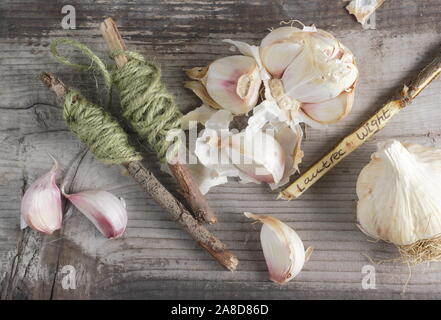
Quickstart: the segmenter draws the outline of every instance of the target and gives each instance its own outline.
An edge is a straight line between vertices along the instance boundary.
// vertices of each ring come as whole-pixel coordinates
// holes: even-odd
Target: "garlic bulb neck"
[[[420,166],[414,156],[399,142],[395,140],[391,140],[386,142],[379,148],[383,148],[381,151],[377,152],[377,156],[382,159],[387,166],[395,175],[395,179],[407,179],[415,173],[419,171]],[[402,168],[407,168],[404,172]]]

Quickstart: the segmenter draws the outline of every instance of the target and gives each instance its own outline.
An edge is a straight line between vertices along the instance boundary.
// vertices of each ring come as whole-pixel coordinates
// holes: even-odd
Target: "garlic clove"
[[[231,159],[233,164],[249,177],[259,182],[263,182],[271,184],[276,184],[282,179],[285,167],[285,155],[283,149],[277,141],[272,135],[259,131],[256,132],[246,131],[229,136],[229,150]]]
[[[295,59],[302,49],[302,45],[297,43],[290,43],[285,42],[281,43],[277,43],[272,45],[267,48],[262,49],[262,60],[264,65],[267,70],[273,77],[277,78],[281,78],[284,72],[291,62]]]
[[[323,102],[335,98],[341,93],[353,86],[358,75],[358,71],[355,65],[351,63],[342,63],[340,59],[328,60],[323,54],[323,52],[314,50],[309,47],[305,47],[303,51],[297,56],[285,71],[282,78],[283,86],[286,94],[291,98],[306,103],[314,103]]]
[[[84,191],[74,194],[67,194],[62,190],[64,196],[81,212],[87,217],[104,236],[111,239],[120,237],[126,229],[127,223],[127,217],[126,204],[122,198],[118,198],[109,192],[101,190],[92,190]]]
[[[301,145],[303,134],[301,127],[297,125],[293,128],[285,123],[270,123],[265,126],[265,130],[270,129],[274,131],[274,137],[281,147],[285,156],[284,162],[285,164],[284,171],[281,178],[279,182],[270,185],[271,189],[273,190],[289,182],[290,176],[299,171],[299,167],[298,167],[301,162],[304,155],[303,151],[301,149]]]
[[[372,155],[370,163],[363,168],[358,177],[356,188],[358,198],[357,211],[357,220],[361,230],[368,235],[376,239],[380,239],[391,242],[397,245],[410,245],[418,241],[438,237],[441,233],[441,199],[439,195],[441,188],[441,150],[413,144],[403,144],[395,140],[390,140],[378,145],[378,151]]]
[[[303,30],[295,27],[288,26],[284,26],[273,30],[269,33],[262,39],[260,47],[262,48],[266,48],[274,44],[285,42],[296,42],[301,43],[305,35]]]
[[[56,179],[60,172],[58,161],[54,157],[50,156],[54,162],[53,168],[47,173],[36,180],[26,191],[22,199],[21,206],[21,216],[20,220],[21,230],[28,226],[40,232],[47,234],[51,234],[56,230],[61,229],[62,217],[62,208],[60,191],[56,183]]]
[[[305,103],[301,104],[301,110],[306,116],[312,120],[321,124],[329,124],[334,123],[342,119],[348,114],[352,107],[354,100],[355,93],[353,89],[351,92],[344,92],[335,98],[329,100],[324,102],[318,103]]]
[[[209,66],[205,80],[205,86],[210,97],[223,108],[230,111],[234,114],[243,114],[248,112],[256,105],[259,94],[259,90],[261,83],[259,69],[254,59],[249,57],[241,56],[231,56],[216,60]]]
[[[261,131],[266,132],[267,130],[274,133],[274,137],[281,147],[285,156],[284,164],[284,172],[281,180],[277,183],[270,184],[271,189],[275,189],[287,183],[291,175],[298,171],[298,166],[303,157],[303,152],[301,149],[301,143],[303,132],[299,124],[289,118],[289,114],[284,110],[280,109],[274,101],[266,100],[253,109],[253,116],[248,119],[248,124],[247,131],[256,132]]]
[[[277,283],[282,284],[289,281],[299,274],[305,262],[306,257],[303,242],[296,232],[291,228],[277,219],[269,216],[257,215],[245,211],[244,215],[249,218],[262,222],[263,224],[260,235],[261,244],[271,280]],[[312,248],[308,248],[307,253],[308,260],[312,252]]]

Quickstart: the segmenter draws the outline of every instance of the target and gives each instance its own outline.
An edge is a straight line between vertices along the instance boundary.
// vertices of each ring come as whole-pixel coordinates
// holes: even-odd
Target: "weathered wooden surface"
[[[441,147],[440,79],[431,84],[413,104],[394,118],[384,130],[345,160],[299,199],[289,202],[275,200],[276,193],[263,186],[232,183],[215,188],[208,195],[209,203],[218,214],[219,224],[209,227],[241,259],[237,272],[226,272],[191,240],[130,178],[120,174],[120,168],[103,165],[94,161],[75,137],[67,131],[53,97],[38,81],[37,76],[43,70],[54,72],[67,83],[81,89],[94,99],[103,88],[100,78],[71,71],[50,58],[47,47],[52,39],[62,36],[72,36],[91,46],[101,57],[105,55],[106,46],[98,30],[99,22],[109,15],[115,19],[130,48],[153,58],[162,65],[165,80],[184,112],[198,105],[197,99],[181,85],[185,78],[182,69],[203,64],[230,53],[230,48],[220,40],[230,38],[257,44],[268,28],[277,26],[280,20],[297,19],[332,32],[355,53],[361,71],[353,111],[345,120],[322,131],[307,128],[302,170],[319,157],[323,151],[352,129],[374,110],[406,79],[430,60],[441,47],[441,2],[437,0],[413,1],[387,0],[377,13],[376,30],[365,31],[343,8],[346,2],[336,0],[290,1],[255,0],[251,1],[210,0],[176,1],[135,0],[131,1],[71,1],[77,12],[77,30],[62,30],[61,25],[63,1],[7,0],[0,3],[0,294],[3,299],[32,298],[184,298],[284,298],[441,298],[441,262],[413,268],[406,292],[402,293],[409,274],[408,266],[391,263],[376,265],[376,290],[362,290],[362,267],[371,263],[365,255],[380,260],[397,256],[393,245],[370,242],[355,226],[355,182],[360,169],[367,163],[377,141],[392,138]],[[129,224],[123,239],[105,240],[90,222],[76,211],[69,208],[63,229],[51,236],[43,236],[32,231],[19,231],[20,200],[24,189],[51,166],[47,151],[59,158],[67,172],[71,191],[89,188],[105,188],[126,199],[129,213]],[[281,286],[268,282],[265,264],[260,247],[258,230],[242,215],[243,211],[271,214],[290,224],[315,251],[301,274],[287,285]],[[77,290],[64,290],[61,285],[64,265],[73,265],[77,272]],[[149,154],[146,163],[168,187],[174,188],[173,179],[160,172],[153,156]]]

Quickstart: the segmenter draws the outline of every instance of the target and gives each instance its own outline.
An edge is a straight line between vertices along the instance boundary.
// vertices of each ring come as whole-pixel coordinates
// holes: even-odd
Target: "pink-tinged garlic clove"
[[[212,97],[215,102],[225,109],[230,111],[234,114],[241,114],[246,113],[252,109],[257,102],[261,81],[259,71],[256,63],[253,58],[242,56],[231,56],[216,60],[209,66],[206,77],[206,86],[208,94]]]
[[[302,240],[294,230],[284,223],[277,219],[269,216],[261,215],[256,215],[245,211],[244,215],[249,218],[259,221],[263,224],[260,234],[260,239],[262,248],[269,273],[270,280],[279,284],[283,284],[291,280],[299,274],[304,264],[309,258],[313,249],[310,247],[305,251]]]
[[[301,104],[301,111],[311,120],[317,122],[321,124],[329,124],[334,123],[342,119],[348,114],[352,107],[354,100],[355,93],[353,89],[351,92],[344,92],[335,98],[329,100],[324,102],[318,103],[305,103]]]
[[[245,131],[231,136],[229,140],[230,155],[232,162],[235,166],[249,177],[257,181],[272,184],[277,184],[283,177],[285,166],[285,155],[283,149],[277,141],[272,135],[260,131],[254,132],[249,132]]]
[[[54,162],[54,166],[49,172],[42,176],[29,186],[22,199],[21,206],[21,220],[20,224],[22,230],[28,226],[40,232],[47,234],[51,234],[56,230],[61,229],[62,217],[62,208],[60,191],[56,183],[56,179],[60,172],[59,166],[57,160],[51,156]]]
[[[256,105],[259,95],[259,91],[261,83],[259,68],[255,60],[250,57],[236,55],[219,59],[210,64],[206,69],[200,67],[187,70],[187,75],[196,81],[187,82],[185,86],[190,89],[206,104],[217,109],[224,109],[236,114],[243,114],[248,112]]]
[[[117,238],[121,236],[125,230],[127,225],[127,215],[126,206],[124,200],[118,198],[109,192],[101,190],[88,190],[73,194],[63,194],[77,209],[85,215],[106,238]]]

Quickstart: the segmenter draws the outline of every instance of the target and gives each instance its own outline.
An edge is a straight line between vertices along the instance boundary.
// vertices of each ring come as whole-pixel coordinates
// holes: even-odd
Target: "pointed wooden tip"
[[[39,77],[41,81],[47,88],[51,90],[56,94],[57,98],[63,99],[67,93],[68,89],[64,83],[55,76],[53,74],[46,72],[42,72]]]

